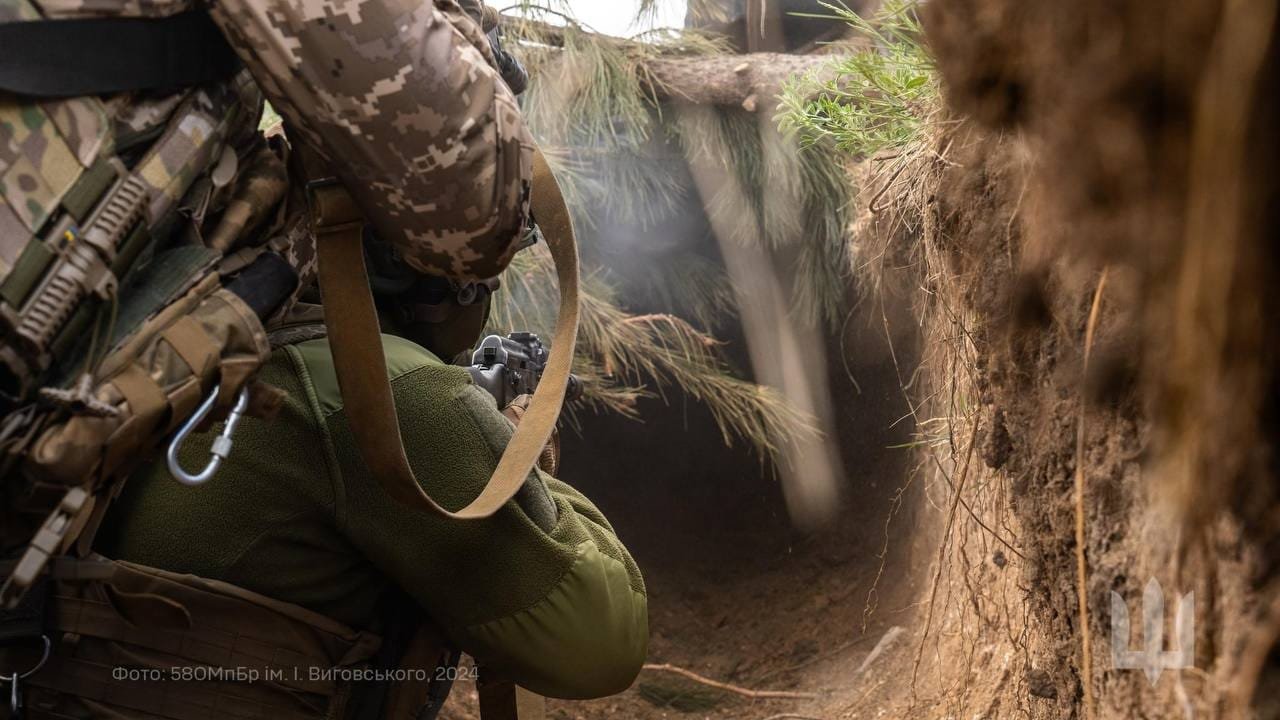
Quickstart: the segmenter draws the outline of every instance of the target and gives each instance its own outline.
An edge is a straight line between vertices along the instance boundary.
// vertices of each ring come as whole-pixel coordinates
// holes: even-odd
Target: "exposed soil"
[[[643,568],[650,597],[651,663],[674,665],[714,680],[753,690],[813,693],[815,698],[755,699],[719,690],[668,672],[647,670],[625,694],[596,702],[550,702],[553,718],[633,717],[762,718],[789,712],[814,712],[835,717],[874,717],[858,704],[861,678],[877,675],[906,644],[900,626],[912,626],[918,573],[928,562],[913,563],[921,537],[912,521],[920,493],[900,488],[916,458],[909,446],[913,425],[902,419],[909,411],[879,318],[863,311],[846,324],[845,348],[859,348],[848,368],[836,362],[830,377],[837,399],[840,445],[848,480],[839,521],[817,534],[805,535],[792,528],[778,482],[745,453],[724,448],[710,417],[696,405],[646,406],[644,424],[606,417],[590,423],[589,437],[566,441],[563,475],[602,507]],[[472,717],[475,689],[460,684],[446,718]],[[869,668],[860,672],[861,664],[889,631],[896,638]],[[896,347],[900,362],[910,362],[911,346]],[[655,454],[653,436],[663,436],[667,450]],[[646,463],[617,463],[618,458],[650,458]]]
[[[1028,563],[1029,655],[1063,689],[1051,718],[1087,713],[1091,694],[1098,717],[1244,717],[1256,647],[1266,648],[1275,636],[1250,637],[1274,596],[1276,351],[1275,169],[1256,154],[1275,147],[1275,105],[1276,17],[1266,6],[1195,0],[1167,3],[956,0],[929,4],[928,26],[952,106],[972,119],[952,134],[957,151],[942,179],[936,207],[938,240],[953,248],[950,267],[976,320],[977,388],[986,406],[980,420],[1009,430],[1011,451],[992,469],[1012,480],[1013,510],[1033,562]],[[1181,593],[1195,592],[1194,669],[1167,673],[1154,685],[1112,661],[1111,592],[1121,595],[1136,616],[1143,588],[1152,578],[1163,585],[1168,613]],[[1075,539],[1077,470],[1082,486],[1089,627],[1080,625]],[[1080,649],[1086,630],[1093,641],[1089,676]]]
[[[955,117],[917,167],[918,181],[883,214],[859,221],[854,244],[888,250],[886,293],[863,302],[831,357],[845,357],[862,391],[858,394],[838,361],[831,370],[848,485],[837,525],[807,538],[790,529],[778,487],[750,460],[724,450],[701,412],[679,406],[651,413],[644,432],[620,419],[593,424],[588,445],[568,443],[565,475],[601,503],[645,569],[651,595],[652,659],[750,689],[816,693],[814,698],[754,701],[653,670],[622,696],[592,703],[552,703],[554,717],[829,718],[1280,718],[1279,540],[1280,343],[1274,330],[1280,307],[1276,142],[1277,18],[1273,3],[1005,0],[937,0],[926,5],[927,27]],[[1152,579],[1162,585],[1167,616],[1183,593],[1195,593],[1192,666],[1167,669],[1153,684],[1134,668],[1117,667],[1112,650],[1139,647],[1141,593]],[[1130,610],[1135,637],[1112,638],[1114,596]],[[874,166],[859,171],[864,194],[880,188]],[[462,688],[452,717],[466,717],[466,688]],[[1175,650],[1173,621],[1167,618],[1164,649]],[[1085,620],[1080,601],[1080,549],[1084,559]],[[617,457],[645,457],[648,463],[617,467]],[[887,352],[886,324],[898,354]]]

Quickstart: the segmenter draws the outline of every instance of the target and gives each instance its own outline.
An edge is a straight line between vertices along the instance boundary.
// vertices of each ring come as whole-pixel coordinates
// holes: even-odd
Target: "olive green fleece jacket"
[[[542,474],[559,513],[553,530],[542,531],[514,501],[486,521],[454,521],[407,508],[387,496],[362,463],[348,424],[326,340],[314,340],[276,350],[260,378],[288,392],[281,414],[269,422],[246,417],[235,434],[233,452],[213,479],[196,489],[179,485],[158,462],[132,476],[98,537],[97,548],[108,556],[227,582],[320,612],[356,628],[372,627],[380,598],[393,583],[413,597],[459,648],[535,692],[552,697],[587,698],[615,693],[629,687],[645,658],[648,636],[646,595],[639,570],[603,515],[578,491]],[[473,384],[464,369],[443,364],[424,349],[398,337],[383,336],[387,363],[409,461],[427,494],[454,511],[479,493],[513,431],[490,396]],[[194,435],[183,450],[183,467],[198,468],[207,460],[211,435]]]

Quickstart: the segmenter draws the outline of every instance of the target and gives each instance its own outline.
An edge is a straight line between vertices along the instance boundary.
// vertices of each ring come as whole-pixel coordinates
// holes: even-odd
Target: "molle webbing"
[[[224,394],[224,408],[270,353],[261,321],[239,297],[219,285],[219,277],[214,273],[144,323],[136,335],[102,361],[99,371],[104,380],[92,388],[88,400],[107,411],[98,414],[74,414],[45,428],[23,458],[23,473],[34,481],[68,489],[64,498],[23,553],[15,569],[0,588],[0,605],[10,605],[34,584],[50,559],[66,551],[92,517],[93,502],[85,488],[109,487],[112,479],[126,474],[153,447],[191,413],[205,393],[218,385]]]
[[[119,562],[111,579],[100,583],[58,583],[52,599],[49,628],[56,649],[46,668],[29,679],[28,711],[32,717],[61,713],[74,717],[91,715],[96,704],[116,712],[181,720],[228,718],[283,720],[341,717],[352,685],[328,670],[365,668],[381,642],[375,635],[356,631],[302,608],[275,601],[229,585]],[[131,678],[114,676],[123,667],[140,671]],[[182,677],[184,670],[203,675]]]
[[[80,339],[101,303],[116,296],[117,285],[147,243],[150,229],[166,220],[199,176],[225,153],[225,141],[250,113],[236,83],[223,83],[191,91],[174,112],[163,133],[130,171],[109,153],[100,103],[91,98],[41,105],[0,102],[0,142],[13,141],[23,152],[0,180],[0,219],[18,217],[26,231],[15,229],[10,237],[0,236],[0,244],[23,248],[10,271],[0,259],[0,330],[8,336],[0,346],[0,394],[13,402],[27,401],[34,390],[49,380],[45,372]],[[77,154],[66,140],[58,118],[72,111],[71,104],[97,133],[94,142]],[[117,329],[132,330],[134,326],[124,323]]]
[[[159,90],[198,86],[230,77],[239,67],[238,59],[205,11],[191,11],[164,18],[99,18],[32,21],[0,24],[0,91],[39,97],[68,97],[102,95],[131,90]]]

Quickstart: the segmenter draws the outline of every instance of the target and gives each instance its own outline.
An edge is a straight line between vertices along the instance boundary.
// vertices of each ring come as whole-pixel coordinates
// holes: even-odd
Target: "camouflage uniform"
[[[0,0],[0,22],[99,17],[163,18],[206,8],[248,70],[229,80],[179,90],[40,101],[0,93],[0,283],[13,270],[28,239],[69,206],[103,159],[142,178],[153,251],[176,246],[210,250],[201,262],[235,266],[237,252],[269,246],[308,276],[314,253],[305,203],[294,158],[283,143],[265,144],[255,128],[264,96],[287,120],[292,141],[308,148],[352,194],[369,222],[416,270],[463,279],[494,277],[508,264],[528,222],[533,147],[514,98],[500,78],[486,36],[455,0],[385,0],[217,0],[206,7],[189,0]],[[414,554],[397,555],[394,542],[373,543],[377,556],[346,556],[366,578],[388,577],[456,626],[445,629],[454,640],[548,693],[579,697],[615,691],[629,683],[643,657],[646,633],[643,587],[637,571],[599,512],[566,486],[550,481],[562,521],[550,530],[532,524],[513,503],[487,522],[460,529],[481,561],[467,571],[447,549],[428,561],[460,572],[413,585]],[[71,717],[132,709],[138,717],[332,717],[342,714],[347,690],[333,683],[243,687],[220,683],[212,695],[170,696],[93,681],[76,662],[102,663],[124,653],[156,663],[196,657],[187,652],[229,624],[230,651],[270,649],[262,624],[246,635],[216,607],[273,608],[283,618],[273,659],[308,644],[331,663],[365,664],[377,642],[326,618],[212,581],[239,580],[306,606],[310,598],[218,567],[158,553],[143,528],[169,511],[128,517],[137,530],[112,535],[107,545],[141,559],[216,576],[209,581],[121,563],[114,584],[59,584],[55,624],[77,647],[26,684],[46,692],[45,712]],[[143,418],[75,417],[112,446],[76,444],[86,433],[65,431],[42,446],[64,480],[122,472],[145,447],[115,444],[131,423],[158,437],[172,430],[219,376],[245,378],[268,354],[260,326],[246,337],[232,365],[178,344],[177,335],[195,332],[181,317],[152,314],[166,321],[144,360],[162,368],[187,368],[167,386],[166,369],[131,365],[131,388],[146,387],[145,399],[106,382],[97,396],[118,409],[146,410]],[[510,431],[495,411],[458,415],[453,405],[464,395],[473,407],[476,390],[420,349],[388,348],[388,364],[409,362],[408,375],[441,379],[449,397],[428,402],[422,417],[434,423],[450,411],[468,423],[461,461],[482,470]],[[264,372],[291,390],[288,401],[312,433],[298,442],[322,442],[341,419],[340,395],[315,414],[314,379],[333,377],[327,349],[320,340],[304,369],[293,355],[277,353]],[[439,517],[417,528],[359,475],[360,459],[348,449],[329,457],[352,467],[330,469],[329,482],[298,487],[292,502],[310,506],[319,494],[350,482],[352,497],[378,511],[355,524],[374,535],[396,526],[433,540],[452,531]],[[125,610],[133,603],[151,613],[165,593],[188,600],[189,615],[136,636],[110,627],[136,627]],[[199,307],[219,283],[193,281],[169,291]],[[368,607],[312,603],[357,625],[371,620]],[[274,522],[270,506],[235,506],[249,524]],[[465,483],[430,488],[453,503],[475,488]],[[270,562],[290,563],[290,555],[265,554],[260,579],[279,579]],[[445,599],[458,585],[494,606]],[[176,489],[144,478],[135,497]],[[349,529],[350,517],[320,514],[310,532],[330,521]],[[457,426],[439,424],[428,436],[443,444]],[[216,291],[235,317],[246,313],[235,297]],[[273,432],[265,424],[259,436],[270,458]],[[586,619],[576,617],[575,597],[588,602]],[[213,618],[196,611],[215,594]],[[158,154],[156,134],[176,139]],[[341,547],[349,541],[336,532],[325,540]],[[521,575],[516,558],[529,558],[528,572]],[[103,611],[124,616],[88,621]],[[283,706],[254,705],[258,697]],[[213,483],[224,491],[244,485]]]
[[[288,120],[293,136],[317,152],[351,191],[380,236],[396,244],[407,261],[419,270],[470,279],[496,276],[509,261],[527,219],[532,145],[514,97],[495,69],[489,44],[479,26],[453,1],[360,0],[298,3],[275,0],[226,0],[210,4],[209,11],[252,74],[265,98]],[[21,246],[15,240],[33,231],[68,190],[73,172],[105,153],[121,133],[161,126],[188,91],[161,97],[79,98],[36,103],[0,96],[0,277],[11,267]],[[0,0],[0,23],[90,17],[164,17],[200,7],[191,0]],[[152,175],[161,186],[184,169],[181,159],[169,159]],[[212,113],[231,111],[225,97],[201,97]],[[197,91],[211,96],[233,92],[231,86]],[[251,130],[256,116],[245,116],[237,130]],[[202,132],[213,124],[191,125],[185,131]]]
[[[269,146],[256,129],[263,101],[260,89],[246,71],[221,81],[174,91],[39,100],[0,91],[0,299],[7,329],[23,329],[9,314],[32,285],[27,261],[32,249],[52,246],[33,238],[53,235],[66,223],[83,223],[102,200],[104,189],[124,179],[141,225],[120,246],[110,280],[123,284],[135,259],[147,260],[160,281],[140,293],[110,292],[112,309],[102,299],[99,316],[114,315],[114,334],[97,353],[81,393],[66,390],[83,364],[53,367],[45,382],[58,386],[68,408],[90,403],[110,413],[75,414],[34,438],[24,461],[27,476],[39,487],[103,486],[135,456],[174,428],[221,378],[228,389],[250,376],[270,352],[259,320],[245,304],[207,280],[226,250],[251,241],[257,252],[270,245],[301,268],[315,252],[304,232],[286,232],[306,225],[299,203],[287,200],[283,145]],[[0,0],[0,25],[17,26],[29,21],[108,15],[154,15],[183,9],[175,3],[50,2]],[[30,528],[48,513],[43,501],[17,509],[0,497],[0,554],[31,539]],[[51,342],[83,347],[95,331],[69,322]],[[159,311],[179,304],[198,314],[204,330]],[[70,255],[95,243],[86,234],[62,250]],[[6,363],[14,355],[15,339],[7,333],[0,345]],[[234,350],[222,341],[230,336],[244,339]],[[179,333],[193,340],[175,353]],[[99,321],[95,330],[109,332],[107,321]]]
[[[480,27],[452,0],[340,0],[310,3],[252,0],[218,0],[210,10],[270,100],[301,139],[323,156],[359,203],[379,236],[396,244],[406,261],[420,271],[471,279],[496,276],[509,261],[527,217],[533,146],[514,98],[495,68],[489,44]]]

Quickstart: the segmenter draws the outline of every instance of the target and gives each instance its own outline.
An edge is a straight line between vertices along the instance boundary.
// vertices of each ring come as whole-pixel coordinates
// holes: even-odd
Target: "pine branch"
[[[570,205],[588,230],[596,222],[651,226],[675,211],[685,212],[692,188],[682,165],[699,152],[710,151],[730,167],[747,205],[736,213],[737,223],[756,226],[749,235],[776,248],[795,246],[807,280],[796,287],[795,313],[806,319],[839,318],[848,263],[848,185],[839,156],[768,131],[779,91],[793,75],[823,78],[834,58],[763,54],[733,55],[726,40],[688,31],[660,31],[629,39],[594,34],[572,20],[561,26],[523,18],[505,20],[506,46],[526,63],[533,80],[521,103],[531,128],[555,169]],[[762,457],[776,458],[815,434],[814,420],[772,389],[735,377],[713,336],[668,312],[634,317],[617,301],[603,274],[589,274],[584,280],[582,329],[575,370],[585,382],[587,407],[635,416],[637,399],[677,390],[708,408],[727,445],[742,441]],[[492,323],[495,330],[527,329],[547,333],[556,304],[554,275],[542,249],[520,254],[507,273]],[[705,315],[728,316],[726,309],[737,302],[722,274],[690,264],[685,275],[674,271],[649,280],[651,293],[681,300],[656,306],[684,308],[706,328],[716,327]],[[712,119],[692,135],[673,122],[675,106],[699,105]]]
[[[721,342],[678,317],[663,313],[633,316],[617,304],[609,287],[597,276],[586,276],[583,283],[579,352],[573,369],[584,382],[584,405],[591,409],[617,412],[636,418],[635,402],[643,396],[663,396],[668,389],[678,389],[709,408],[727,446],[741,440],[763,458],[776,456],[781,448],[815,432],[812,419],[794,409],[774,390],[734,377],[721,356]],[[531,330],[546,335],[553,324],[556,292],[554,269],[545,247],[539,246],[519,254],[503,277],[503,288],[496,300],[489,329],[503,334],[514,329]]]
[[[830,69],[837,59],[829,55],[797,55],[774,53],[735,54],[723,52],[726,48],[711,37],[689,32],[666,36],[667,43],[652,43],[589,32],[574,26],[560,26],[524,17],[504,18],[504,26],[515,38],[543,51],[590,43],[631,58],[630,67],[641,84],[657,100],[743,107],[753,112],[774,107],[771,99],[779,95],[788,82],[800,76],[812,76],[822,81],[835,74]]]

